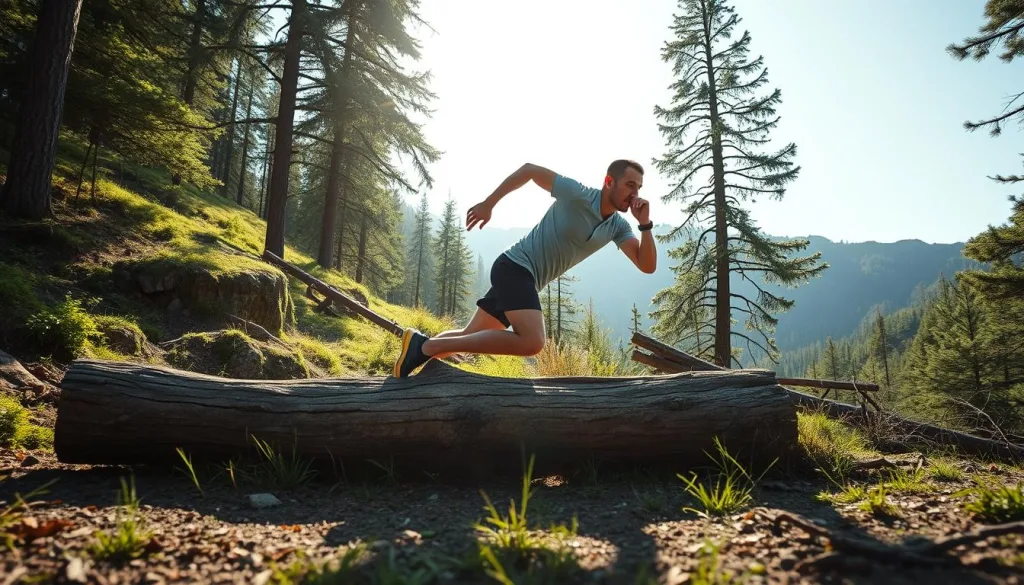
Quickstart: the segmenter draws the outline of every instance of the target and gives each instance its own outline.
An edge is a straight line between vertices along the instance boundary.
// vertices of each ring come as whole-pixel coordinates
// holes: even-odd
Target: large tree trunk
[[[346,115],[348,88],[348,76],[350,71],[352,52],[349,45],[354,41],[352,12],[350,12],[345,44],[345,53],[342,66],[333,99],[335,103],[332,152],[322,217],[318,255],[318,265],[329,269],[332,265],[336,234],[338,227],[339,202],[343,194],[342,178],[343,162],[345,150],[345,129],[348,119]]]
[[[704,47],[709,88],[709,115],[712,132],[713,183],[715,204],[716,273],[715,284],[716,288],[715,333],[714,358],[716,364],[727,368],[732,366],[731,345],[731,325],[730,262],[728,242],[727,204],[725,193],[723,148],[720,134],[715,129],[719,127],[720,121],[718,108],[714,62],[712,52],[712,36],[711,25],[716,7],[705,7],[704,23],[705,41]]]
[[[81,7],[81,0],[43,0],[34,39],[27,87],[21,98],[5,183],[0,198],[6,211],[13,216],[39,220],[51,212],[51,183],[64,104],[66,84]]]
[[[304,32],[302,24],[306,17],[304,13],[306,4],[305,0],[293,0],[288,37],[285,48],[283,70],[278,111],[275,124],[275,145],[267,211],[267,230],[264,249],[284,259],[286,205],[291,169],[291,159],[293,128],[301,51],[301,43]]]
[[[357,461],[394,458],[396,470],[420,469],[466,473],[505,464],[519,470],[521,449],[537,455],[538,469],[577,464],[591,457],[602,463],[649,464],[668,463],[677,471],[686,466],[711,464],[715,436],[742,462],[761,469],[777,457],[784,459],[798,452],[796,407],[769,370],[743,370],[683,373],[669,376],[608,378],[573,377],[524,379],[498,378],[469,373],[434,360],[411,378],[375,377],[298,380],[237,380],[131,363],[80,360],[73,363],[63,380],[55,430],[55,453],[66,463],[125,464],[174,460],[177,446],[198,459],[234,457],[253,447],[253,437],[312,458],[330,457]]]

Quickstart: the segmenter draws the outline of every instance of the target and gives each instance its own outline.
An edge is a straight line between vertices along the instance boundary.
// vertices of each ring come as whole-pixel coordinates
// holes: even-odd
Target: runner
[[[555,201],[535,227],[496,259],[490,272],[491,288],[477,303],[478,309],[465,327],[429,337],[409,327],[403,333],[400,354],[394,365],[394,376],[403,378],[431,359],[442,359],[457,353],[528,356],[536,355],[543,349],[546,339],[539,293],[546,285],[612,241],[643,273],[652,274],[656,268],[656,251],[647,201],[639,197],[644,171],[641,165],[632,160],[616,160],[609,166],[601,189],[592,188],[540,166],[526,164],[506,178],[489,197],[467,212],[467,229],[482,228],[489,222],[493,209],[502,198],[531,181],[550,193]],[[622,214],[629,210],[638,222],[641,238],[637,238]]]

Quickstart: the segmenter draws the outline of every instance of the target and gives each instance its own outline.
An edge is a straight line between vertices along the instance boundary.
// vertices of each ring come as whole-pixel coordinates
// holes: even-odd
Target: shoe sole
[[[407,329],[403,331],[401,350],[393,368],[393,375],[397,378],[401,377],[401,367],[408,353],[412,337],[412,329]]]

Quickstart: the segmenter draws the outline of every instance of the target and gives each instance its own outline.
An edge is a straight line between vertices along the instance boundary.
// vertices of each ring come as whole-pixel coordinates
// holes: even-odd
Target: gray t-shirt
[[[620,213],[615,213],[603,221],[600,213],[601,193],[599,189],[584,186],[575,180],[556,174],[551,193],[555,200],[538,224],[524,237],[504,252],[509,258],[528,269],[534,277],[538,293],[548,284],[611,241],[618,246],[630,238],[635,237],[630,226]]]

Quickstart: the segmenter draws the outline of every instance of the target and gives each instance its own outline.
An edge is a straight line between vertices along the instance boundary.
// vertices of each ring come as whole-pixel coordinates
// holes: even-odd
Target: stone
[[[249,502],[252,507],[259,509],[273,507],[280,505],[281,501],[277,497],[272,494],[266,493],[249,494]]]

